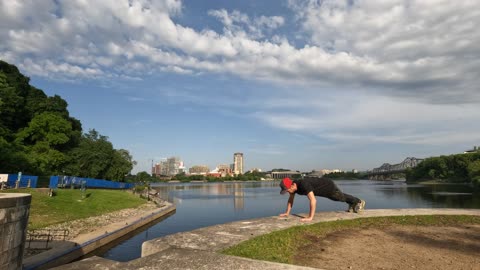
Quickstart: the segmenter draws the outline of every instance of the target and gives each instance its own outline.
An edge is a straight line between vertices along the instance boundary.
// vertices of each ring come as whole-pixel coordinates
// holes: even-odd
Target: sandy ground
[[[480,269],[480,225],[464,225],[460,227],[398,226],[380,229],[374,228],[350,231],[339,231],[322,238],[314,236],[304,236],[313,240],[313,244],[303,246],[296,254],[294,264],[326,269],[455,269]]]

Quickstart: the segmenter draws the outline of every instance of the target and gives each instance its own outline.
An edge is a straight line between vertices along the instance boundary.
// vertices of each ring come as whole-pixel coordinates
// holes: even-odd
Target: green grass
[[[440,226],[455,226],[463,224],[480,224],[480,216],[451,215],[431,215],[429,216],[406,216],[384,217],[360,218],[360,219],[325,222],[304,226],[297,226],[293,227],[254,238],[222,251],[223,254],[245,257],[253,259],[292,264],[294,255],[299,248],[327,235],[334,232],[344,230],[388,227],[394,225]]]
[[[99,215],[110,212],[127,208],[133,208],[146,203],[146,200],[140,198],[126,191],[116,190],[86,189],[86,198],[82,199],[81,189],[58,189],[55,196],[49,197],[47,192],[42,192],[36,189],[19,189],[17,190],[9,190],[3,192],[20,193],[28,193],[32,195],[32,201],[29,220],[28,229],[36,229],[45,227],[50,225]]]

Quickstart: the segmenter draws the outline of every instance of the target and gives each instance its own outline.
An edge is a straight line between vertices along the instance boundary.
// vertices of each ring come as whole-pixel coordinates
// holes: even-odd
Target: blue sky
[[[34,0],[28,1],[0,0],[0,59],[14,64],[31,79],[31,84],[51,95],[58,94],[68,102],[71,115],[81,120],[85,132],[94,128],[109,138],[114,147],[128,149],[138,163],[133,172],[149,170],[151,162],[172,156],[181,156],[187,167],[206,164],[213,170],[217,164],[232,164],[234,152],[244,152],[246,169],[259,168],[266,170],[280,167],[305,171],[316,169],[371,169],[385,162],[397,163],[410,156],[421,158],[438,155],[458,153],[480,144],[479,107],[480,33],[475,27],[480,23],[479,4],[474,1],[342,1],[268,1],[132,0],[100,1],[78,0],[62,1]]]

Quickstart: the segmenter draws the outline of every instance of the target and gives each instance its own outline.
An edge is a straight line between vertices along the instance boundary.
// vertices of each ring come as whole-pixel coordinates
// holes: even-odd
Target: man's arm
[[[313,218],[315,214],[316,204],[316,199],[314,194],[313,191],[310,191],[307,195],[308,198],[310,202],[310,209],[309,216],[306,218],[301,219],[301,221],[311,221]]]
[[[285,213],[280,214],[281,217],[288,217],[291,210],[293,206],[294,201],[295,193],[291,194],[290,194],[287,205],[287,208]]]

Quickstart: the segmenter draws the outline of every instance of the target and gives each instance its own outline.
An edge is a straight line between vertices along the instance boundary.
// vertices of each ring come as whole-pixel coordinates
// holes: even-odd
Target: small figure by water
[[[280,194],[285,194],[287,191],[290,195],[287,204],[287,208],[285,213],[280,214],[281,217],[285,217],[289,216],[294,200],[295,194],[306,195],[310,202],[310,207],[309,216],[300,220],[302,221],[311,221],[315,214],[316,204],[316,200],[315,196],[325,197],[335,201],[346,202],[348,206],[347,212],[353,212],[358,213],[364,209],[365,205],[365,201],[351,195],[342,192],[333,181],[327,178],[310,177],[308,178],[293,180],[287,177],[283,179],[280,183],[281,190]]]

